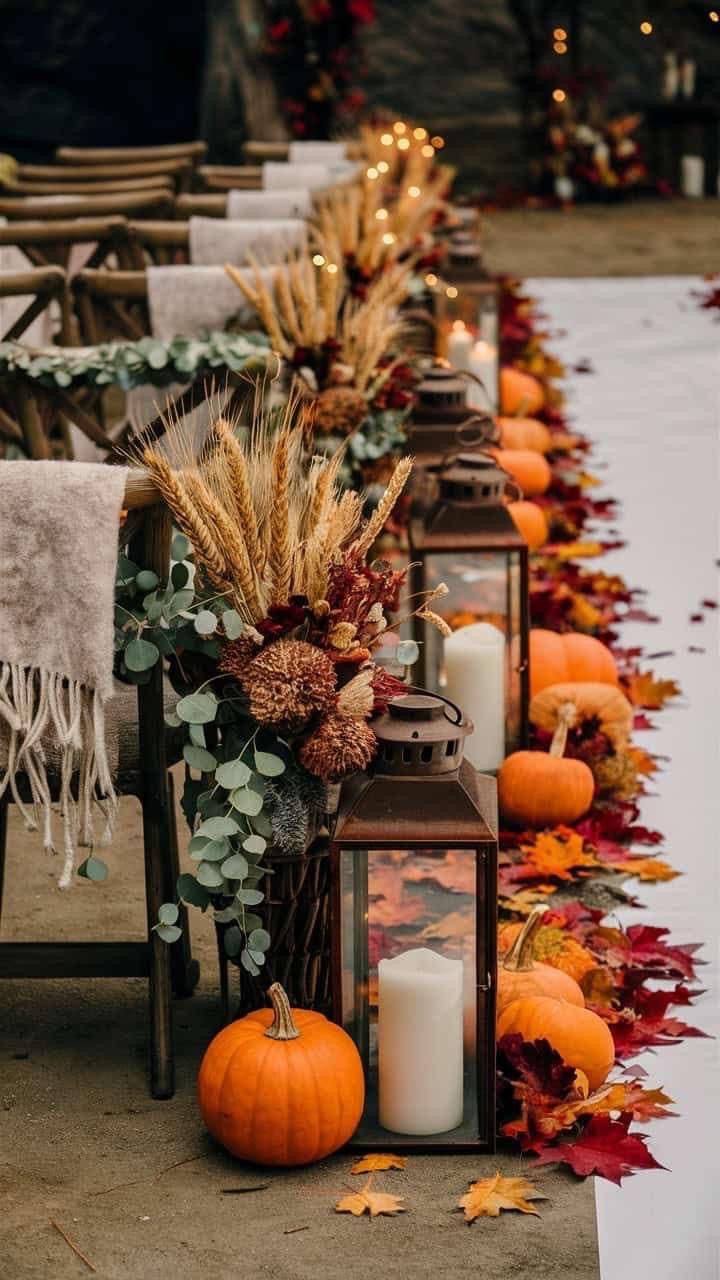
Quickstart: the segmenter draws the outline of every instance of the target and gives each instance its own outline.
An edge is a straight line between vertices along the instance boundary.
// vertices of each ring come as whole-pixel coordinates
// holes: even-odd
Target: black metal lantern
[[[456,706],[425,692],[415,691],[392,700],[386,714],[373,724],[379,744],[372,776],[358,775],[344,785],[330,851],[333,916],[333,1016],[356,1041],[366,1075],[366,1107],[352,1145],[367,1149],[493,1151],[495,1136],[495,1001],[497,858],[497,813],[495,780],[478,774],[463,757],[463,743],[472,727]]]
[[[438,335],[438,352],[461,369],[467,370],[480,379],[487,394],[490,410],[496,412],[499,405],[500,285],[490,278],[483,262],[481,245],[477,236],[468,232],[458,232],[449,241],[441,278],[433,294]],[[470,404],[485,408],[485,403],[478,393],[471,393]],[[465,356],[459,355],[467,338]]]
[[[444,583],[448,593],[434,600],[431,608],[443,618],[453,633],[444,638],[436,628],[425,624],[422,635],[415,634],[420,644],[419,679],[427,688],[441,692],[464,707],[476,725],[466,744],[466,756],[479,770],[496,771],[505,757],[526,743],[529,684],[529,611],[528,546],[514,523],[506,503],[514,484],[489,454],[461,452],[427,473],[427,482],[435,492],[411,518],[409,530],[412,592],[428,592]]]
[[[491,442],[496,433],[496,427],[488,412],[478,411],[468,404],[469,378],[442,360],[435,360],[427,368],[421,381],[415,389],[415,405],[407,425],[408,449],[424,466],[438,461],[461,442],[471,445]]]

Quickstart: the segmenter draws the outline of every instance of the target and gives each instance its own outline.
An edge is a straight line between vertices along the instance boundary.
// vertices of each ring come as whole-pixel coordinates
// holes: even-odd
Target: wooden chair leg
[[[152,1097],[166,1099],[173,1096],[175,1087],[172,1036],[171,981],[170,949],[153,928],[157,922],[159,906],[166,900],[166,887],[169,839],[169,822],[167,788],[160,779],[160,785],[153,795],[147,786],[142,801],[149,958],[150,962],[149,983],[151,1088]]]
[[[2,917],[2,909],[5,865],[7,842],[7,833],[9,802],[6,795],[0,799],[0,922]]]
[[[224,948],[224,926],[216,924],[216,935],[218,962],[220,982],[220,996],[222,1024],[226,1026],[231,1020],[229,986],[229,964]]]
[[[191,996],[199,979],[200,970],[198,962],[193,959],[187,908],[180,902],[178,924],[182,930],[182,937],[170,947],[173,994],[180,999]],[[176,888],[179,871],[179,855],[174,780],[172,774],[168,773],[168,794],[170,835],[167,871],[166,901],[174,901],[177,892]]]

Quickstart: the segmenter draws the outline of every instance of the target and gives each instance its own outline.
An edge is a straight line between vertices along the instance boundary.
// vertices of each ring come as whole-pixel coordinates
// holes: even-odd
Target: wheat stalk
[[[253,621],[263,617],[265,611],[261,603],[257,585],[246,546],[236,526],[222,505],[211,491],[198,472],[188,474],[187,483],[189,492],[205,513],[207,521],[217,530],[217,537],[222,547],[232,582],[232,602],[235,608],[250,615]]]
[[[292,575],[292,561],[293,551],[290,533],[290,518],[289,505],[290,499],[289,466],[290,459],[289,434],[283,429],[276,439],[271,458],[271,481],[272,503],[269,532],[270,540],[268,563],[272,603],[283,603],[289,598]]]
[[[365,555],[381,532],[387,521],[408,480],[412,467],[412,458],[403,458],[397,464],[389,481],[386,489],[375,511],[358,537],[352,545],[351,550],[358,556]]]
[[[220,442],[225,463],[225,471],[221,473],[221,483],[225,476],[230,480],[234,508],[246,545],[250,561],[256,568],[259,577],[263,573],[264,559],[260,542],[256,514],[251,491],[247,462],[244,452],[228,422],[220,418],[215,424],[213,430]]]
[[[148,448],[143,451],[143,462],[151,473],[157,487],[174,517],[179,528],[188,538],[192,544],[197,562],[213,586],[224,594],[233,588],[227,576],[226,560],[202,512],[197,509],[185,487],[182,478],[171,466],[166,458],[152,449]]]

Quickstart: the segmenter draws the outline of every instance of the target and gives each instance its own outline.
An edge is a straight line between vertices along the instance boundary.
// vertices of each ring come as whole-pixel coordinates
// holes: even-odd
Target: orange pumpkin
[[[547,542],[549,535],[548,523],[543,509],[534,502],[523,500],[508,504],[508,509],[517,528],[531,551],[537,550]]]
[[[364,1074],[358,1050],[346,1032],[314,1011],[291,1009],[283,988],[275,982],[268,991],[273,1010],[258,1010],[228,1025],[213,1039],[203,1058],[198,1079],[198,1098],[203,1119],[212,1136],[236,1157],[263,1165],[294,1166],[321,1160],[344,1145],[353,1136],[364,1107]]]
[[[532,416],[543,408],[545,401],[544,389],[538,380],[528,374],[509,366],[504,366],[500,372],[500,407],[502,415],[515,416]]]
[[[559,969],[534,961],[533,956],[535,938],[547,908],[541,905],[535,907],[512,944],[498,972],[497,1008],[499,1014],[510,1002],[530,996],[541,995],[565,1000],[580,1007],[584,1007],[584,997],[581,989],[574,979]]]
[[[550,432],[544,424],[535,418],[520,418],[499,416],[496,421],[500,431],[500,443],[502,448],[509,449],[527,449],[544,454],[552,448],[552,437]]]
[[[512,753],[502,764],[498,774],[498,799],[502,820],[514,825],[538,828],[572,824],[584,815],[592,805],[595,787],[592,771],[583,761],[563,758],[568,731],[574,722],[576,712],[573,704],[559,709],[553,738],[548,752],[529,750]]]
[[[530,689],[531,697],[550,685],[569,682],[588,681],[618,686],[618,673],[615,660],[609,648],[595,637],[573,632],[562,634],[541,628],[533,628],[530,632]]]
[[[553,734],[557,731],[566,739],[568,729],[575,729],[590,721],[605,735],[616,753],[623,752],[627,747],[633,724],[633,708],[620,689],[607,684],[585,681],[551,685],[533,697],[530,704],[529,713],[531,723]]]
[[[550,467],[543,455],[527,449],[496,449],[491,450],[499,466],[510,474],[522,491],[523,495],[530,498],[544,494],[551,483],[552,475]]]
[[[607,1024],[591,1010],[546,996],[532,996],[516,1000],[505,1007],[499,1016],[497,1029],[498,1039],[507,1034],[519,1034],[528,1042],[544,1038],[560,1055],[566,1064],[584,1073],[593,1091],[601,1087],[615,1061],[614,1042]]]

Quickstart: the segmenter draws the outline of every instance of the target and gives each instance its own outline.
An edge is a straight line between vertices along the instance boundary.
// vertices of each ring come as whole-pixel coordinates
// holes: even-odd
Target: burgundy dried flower
[[[264,648],[245,668],[241,674],[240,681],[249,699],[251,715],[261,724],[278,729],[283,728],[293,730],[303,727],[313,715],[326,711],[333,703],[336,686],[335,667],[328,655],[316,647],[304,641],[292,640],[281,640]]]

